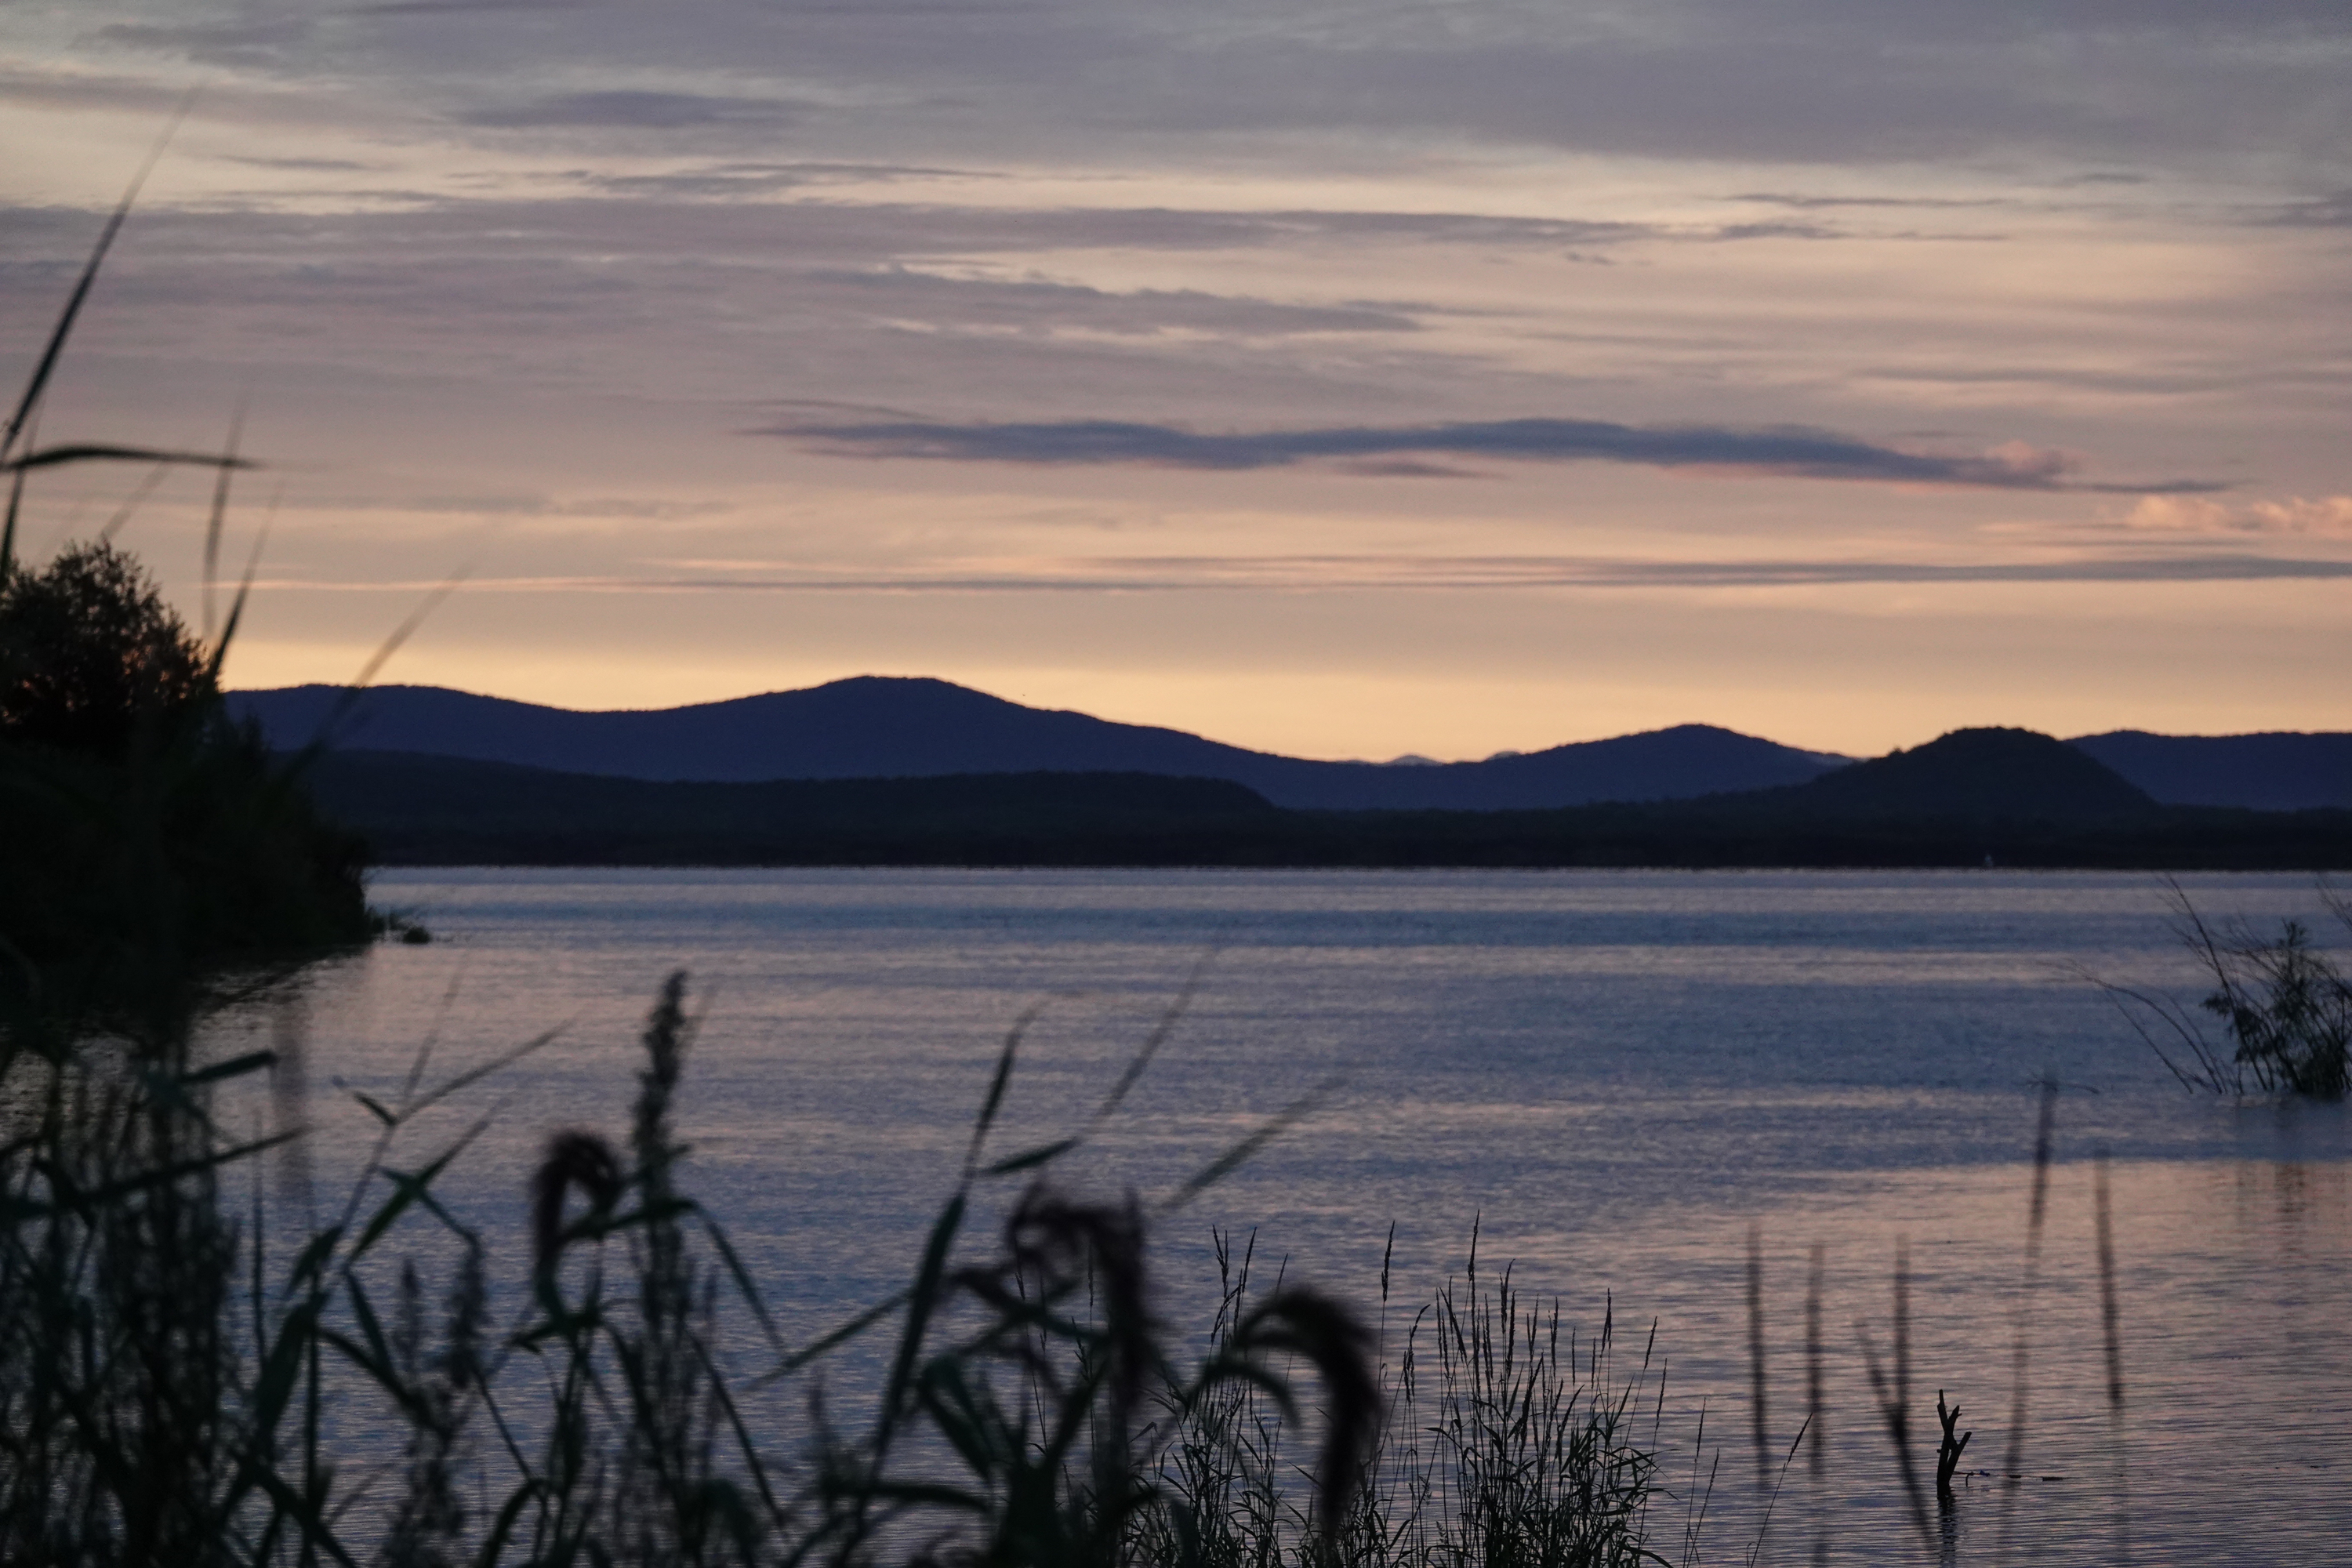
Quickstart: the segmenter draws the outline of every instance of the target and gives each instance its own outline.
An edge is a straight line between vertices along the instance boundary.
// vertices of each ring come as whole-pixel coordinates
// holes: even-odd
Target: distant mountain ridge
[[[583,712],[425,687],[380,687],[362,693],[332,742],[372,751],[423,753],[639,780],[719,782],[938,776],[992,773],[1135,773],[1225,780],[1250,788],[1278,806],[1298,809],[1539,809],[1603,801],[1663,800],[1802,783],[1837,765],[1835,761],[1713,726],[1691,725],[1475,762],[1410,766],[1314,761],[1249,751],[1174,730],[1112,722],[1075,712],[1030,708],[933,679],[858,677],[809,689],[666,710]],[[232,712],[257,720],[273,746],[289,751],[310,743],[345,694],[341,688],[310,686],[230,694]]]
[[[2262,732],[2213,737],[2158,735],[2134,730],[2076,738],[2070,742],[2168,805],[2239,806],[2278,811],[2352,806],[2352,732]]]
[[[1119,723],[1070,711],[1034,709],[933,679],[859,677],[814,688],[660,710],[576,711],[429,687],[381,687],[363,692],[334,742],[341,746],[466,758],[578,773],[659,781],[746,782],[1039,772],[1131,773],[1228,780],[1292,809],[1529,810],[1611,802],[1664,801],[1796,785],[1842,769],[1846,761],[1706,725],[1691,725],[1460,763],[1328,763],[1254,752],[1171,729]],[[2352,806],[2352,733],[2285,733],[2183,738],[2119,731],[2066,742],[2161,804],[2283,810]],[[273,744],[287,750],[308,744],[344,694],[341,688],[310,686],[230,693],[233,712],[257,720]]]

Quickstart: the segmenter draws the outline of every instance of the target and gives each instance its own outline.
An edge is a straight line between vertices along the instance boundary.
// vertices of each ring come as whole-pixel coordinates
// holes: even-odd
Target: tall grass
[[[499,1281],[491,1250],[436,1194],[480,1127],[422,1154],[403,1148],[420,1115],[501,1063],[426,1085],[421,1058],[396,1097],[358,1096],[379,1131],[356,1182],[325,1221],[306,1227],[253,1182],[240,1219],[235,1177],[276,1141],[233,1142],[215,1122],[215,1090],[272,1065],[267,1051],[209,1067],[98,1040],[68,1058],[16,1062],[9,1138],[0,1148],[0,1559],[14,1563],[867,1563],[923,1561],[1076,1565],[1612,1565],[1644,1562],[1657,1458],[1635,1428],[1659,1379],[1615,1372],[1613,1321],[1590,1339],[1477,1260],[1386,1336],[1334,1296],[1283,1279],[1259,1289],[1247,1248],[1218,1241],[1225,1288],[1200,1348],[1155,1315],[1149,1273],[1156,1212],[1070,1196],[1054,1173],[1085,1135],[991,1159],[988,1142],[1020,1041],[1007,1037],[962,1176],[932,1223],[907,1288],[805,1348],[786,1346],[739,1253],[687,1189],[670,1111],[695,1031],[680,974],[652,1008],[625,1150],[584,1131],[554,1133],[532,1178],[526,1278]],[[862,1422],[814,1404],[797,1425],[747,1394],[865,1340],[887,1376]],[[722,1318],[755,1328],[764,1364],[737,1367],[722,1352]],[[436,1283],[412,1256],[438,1236],[449,1267]],[[991,1188],[1003,1191],[1002,1224],[975,1226]],[[1182,1190],[1192,1193],[1232,1165],[1229,1151]]]
[[[1657,1435],[1664,1383],[1645,1352],[1637,1370],[1622,1374],[1616,1364],[1613,1313],[1589,1337],[1564,1324],[1559,1303],[1527,1296],[1507,1269],[1481,1273],[1475,1233],[1467,1263],[1400,1328],[1375,1337],[1370,1394],[1386,1413],[1360,1456],[1363,1481],[1338,1516],[1316,1516],[1285,1482],[1298,1411],[1258,1381],[1238,1381],[1190,1406],[1171,1406],[1177,1435],[1160,1458],[1159,1479],[1175,1506],[1148,1522],[1141,1560],[1250,1567],[1339,1562],[1383,1568],[1602,1568],[1659,1561],[1649,1549],[1651,1505],[1659,1495]],[[1249,1340],[1253,1324],[1252,1245],[1219,1236],[1215,1251],[1223,1288],[1211,1340],[1221,1350]],[[1329,1445],[1349,1424],[1344,1411],[1329,1424],[1316,1474],[1328,1479],[1340,1457]],[[1391,1306],[1390,1268],[1384,1260],[1381,1291],[1383,1327]],[[1327,1480],[1307,1493],[1324,1510],[1338,1500]]]

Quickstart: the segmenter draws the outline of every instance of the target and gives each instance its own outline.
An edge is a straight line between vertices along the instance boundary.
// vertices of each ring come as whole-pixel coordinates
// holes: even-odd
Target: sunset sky
[[[232,684],[347,679],[437,582],[467,574],[382,677],[583,707],[660,707],[871,673],[937,675],[1011,698],[1303,755],[1472,757],[1694,721],[1860,754],[1987,722],[2058,731],[2352,730],[2352,8],[2340,0],[1210,0],[410,1],[353,5],[5,2],[0,21],[0,377],[20,383],[102,221],[185,93],[201,89],[124,230],[48,402],[40,438],[217,447],[245,406],[228,571],[268,532]],[[121,532],[199,620],[204,475],[176,472],[148,493]],[[151,477],[130,466],[43,474],[23,527],[33,557],[102,528]]]

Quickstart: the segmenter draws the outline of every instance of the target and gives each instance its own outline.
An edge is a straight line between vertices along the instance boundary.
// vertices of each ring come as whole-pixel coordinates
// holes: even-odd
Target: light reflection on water
[[[1976,1432],[1969,1468],[2002,1466],[2038,1078],[2061,1080],[2045,1255],[2027,1318],[2029,1381],[2021,1487],[1977,1479],[1959,1498],[1959,1558],[2063,1562],[2102,1558],[2125,1526],[2146,1561],[2328,1563],[2352,1500],[2347,1136],[2340,1110],[2224,1105],[2185,1096],[2082,973],[2196,994],[2196,974],[2167,931],[2161,886],[2137,875],[468,871],[385,874],[375,900],[421,912],[442,942],[378,951],[320,979],[310,998],[311,1161],[331,1188],[371,1127],[346,1091],[393,1092],[444,1003],[436,1074],[572,1019],[562,1039],[420,1125],[417,1149],[497,1110],[446,1191],[462,1215],[511,1237],[530,1159],[551,1126],[619,1126],[633,1085],[635,1029],[663,973],[688,966],[709,1002],[680,1119],[697,1151],[694,1181],[803,1334],[897,1287],[953,1173],[1002,1031],[1041,997],[1001,1147],[1060,1134],[1082,1120],[1204,952],[1211,955],[1189,1013],[1085,1175],[1160,1193],[1286,1102],[1325,1086],[1319,1111],[1160,1233],[1160,1287],[1178,1321],[1199,1301],[1211,1226],[1260,1226],[1261,1248],[1345,1292],[1369,1294],[1393,1222],[1398,1279],[1428,1287],[1460,1263],[1475,1219],[1484,1256],[1593,1323],[1612,1296],[1622,1322],[1657,1320],[1674,1411],[1708,1406],[1708,1447],[1723,1442],[1706,1560],[1741,1559],[1757,1529],[1747,1389],[1746,1235],[1761,1226],[1770,1432],[1785,1445],[1803,1417],[1803,1303],[1809,1249],[1825,1247],[1826,1495],[1793,1467],[1763,1557],[1807,1561],[1823,1527],[1837,1562],[1894,1561],[1910,1527],[1856,1351],[1858,1321],[1885,1346],[1895,1249],[1907,1242],[1914,1277],[1915,1443],[1932,1452],[1934,1390],[1951,1390]],[[2105,1408],[2088,1156],[2112,1151],[2127,1409],[2119,1440]],[[2185,882],[2202,911],[2268,923],[2316,907],[2302,879],[2209,877]]]

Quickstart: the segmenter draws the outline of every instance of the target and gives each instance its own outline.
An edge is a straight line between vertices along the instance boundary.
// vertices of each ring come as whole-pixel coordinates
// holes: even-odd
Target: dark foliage
[[[163,142],[105,225],[0,436],[0,469],[9,480],[0,527],[0,1054],[30,1047],[59,1058],[94,1031],[124,1037],[156,1071],[183,1046],[194,1019],[233,969],[284,964],[373,934],[362,896],[361,841],[320,819],[298,781],[299,765],[272,758],[256,731],[234,729],[216,692],[218,673],[246,599],[242,587],[211,646],[194,638],[133,558],[103,541],[68,548],[37,571],[19,560],[18,530],[30,473],[112,461],[210,468],[215,476],[205,551],[208,580],[217,557],[233,472],[253,466],[230,448],[215,456],[90,442],[37,449],[32,440],[47,390],[91,287]]]
[[[42,572],[10,571],[0,595],[0,815],[7,834],[5,876],[0,876],[0,1027],[61,1046],[81,1028],[102,1026],[152,1041],[176,1031],[198,997],[231,970],[301,958],[369,936],[360,840],[320,817],[288,760],[273,758],[255,736],[229,726],[213,685],[215,664],[160,598],[133,558],[103,544],[69,550]]]
[[[2239,922],[2208,922],[2177,885],[2171,889],[2178,932],[2213,987],[2191,1007],[2164,991],[2098,982],[2126,1018],[2186,1089],[2234,1097],[2281,1092],[2326,1100],[2341,1100],[2352,1088],[2352,980],[2300,921],[2285,921],[2275,938],[2263,937]],[[2352,903],[2322,886],[2322,901],[2347,932],[2352,932]],[[2223,1037],[2217,1042],[2207,1035],[2200,1013],[2220,1021]]]
[[[70,548],[39,573],[11,572],[0,583],[0,738],[13,744],[45,747],[117,763],[126,761],[137,740],[180,722],[214,694],[205,653],[131,556],[108,543]]]
[[[2352,982],[2314,943],[2303,923],[2289,920],[2274,941],[2206,939],[2200,950],[2217,985],[2202,1001],[2200,1006],[2221,1021],[2233,1047],[2231,1058],[2260,1088],[2331,1100],[2343,1100],[2352,1080]]]
[[[1237,785],[1214,780],[1105,773],[978,774],[961,777],[663,784],[407,753],[348,752],[321,759],[311,776],[322,803],[365,833],[384,864],[696,865],[929,865],[1346,867],[1955,867],[2301,869],[2352,866],[2352,811],[2271,812],[2130,805],[2129,785],[2112,780],[2129,807],[2113,816],[2036,812],[2032,790],[2011,790],[2007,810],[1933,810],[1939,790],[1901,776],[1867,808],[1843,781],[1879,764],[1863,763],[1801,788],[1696,800],[1507,812],[1315,812],[1277,809]],[[1926,746],[1900,758],[1907,775],[1936,761]],[[1905,809],[1885,804],[1921,795],[1929,800]],[[1827,801],[1813,792],[1835,781],[1841,791]]]

